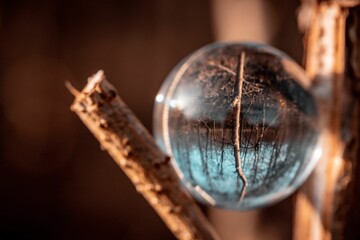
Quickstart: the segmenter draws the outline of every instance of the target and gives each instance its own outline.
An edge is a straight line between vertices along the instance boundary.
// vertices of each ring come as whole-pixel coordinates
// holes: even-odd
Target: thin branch
[[[300,10],[299,23],[307,21],[301,18],[309,17],[311,24],[299,24],[306,27],[305,38],[306,71],[313,83],[314,89],[320,103],[320,111],[319,115],[323,116],[324,129],[322,134],[323,148],[322,158],[311,177],[301,189],[297,195],[295,211],[294,239],[299,240],[310,239],[314,240],[323,239],[338,239],[343,237],[343,226],[342,221],[336,213],[341,207],[340,202],[341,194],[348,186],[348,181],[340,181],[348,174],[349,166],[343,155],[346,142],[343,136],[343,115],[344,103],[347,97],[344,87],[345,77],[345,23],[347,15],[346,7],[359,2],[355,1],[324,1],[304,0],[303,5],[310,14],[304,14]]]
[[[245,51],[242,51],[241,56],[239,56],[238,61],[238,69],[236,75],[236,87],[235,94],[236,94],[234,102],[235,107],[236,111],[236,122],[235,131],[234,148],[236,163],[236,168],[237,172],[243,183],[242,189],[240,194],[239,203],[241,204],[243,200],[247,190],[248,182],[242,168],[242,162],[240,154],[241,142],[240,126],[241,118],[240,120],[241,112],[241,100],[243,87],[244,73],[245,55]]]
[[[136,188],[145,198],[163,220],[168,227],[178,239],[218,239],[214,231],[195,202],[185,193],[181,189],[179,180],[175,172],[170,163],[170,159],[161,152],[150,135],[145,128],[121,99],[118,95],[116,89],[106,80],[102,71],[89,78],[87,85],[80,93],[71,89],[71,93],[75,94],[75,100],[71,108],[80,118],[83,122],[100,142],[102,149],[106,150],[127,175]],[[70,85],[67,86],[72,89]]]

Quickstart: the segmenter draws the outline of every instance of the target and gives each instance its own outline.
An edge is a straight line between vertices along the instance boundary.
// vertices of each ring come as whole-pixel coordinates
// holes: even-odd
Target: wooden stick
[[[70,91],[75,95],[75,100],[71,108],[80,118],[83,122],[100,142],[102,149],[106,150],[127,175],[136,188],[139,193],[142,194],[163,220],[168,227],[178,239],[218,239],[214,231],[201,211],[191,197],[182,191],[179,180],[169,161],[169,157],[165,156],[157,146],[150,134],[119,97],[116,90],[106,79],[102,71],[100,71],[88,79],[88,83],[80,93],[69,86]]]
[[[306,68],[308,76],[312,79],[315,93],[319,98],[324,125],[323,140],[324,138],[323,156],[311,177],[301,189],[297,195],[295,210],[294,240],[340,239],[343,235],[343,220],[338,216],[339,209],[343,208],[342,203],[343,192],[349,187],[349,181],[347,177],[352,167],[343,155],[347,143],[343,134],[344,120],[343,111],[347,97],[345,89],[345,25],[347,14],[347,7],[357,5],[359,1],[316,1],[309,0],[303,1],[303,5],[299,15],[299,23],[305,28]],[[305,15],[303,11],[308,11]]]
[[[347,92],[350,98],[349,105],[350,106],[345,113],[347,117],[348,127],[350,135],[345,151],[344,158],[347,164],[347,167],[342,180],[349,183],[347,188],[339,195],[343,197],[339,201],[339,207],[336,212],[336,216],[341,220],[341,226],[344,231],[344,239],[360,239],[360,230],[359,226],[360,218],[360,208],[359,204],[360,198],[360,166],[358,162],[360,159],[360,6],[349,9],[347,21],[346,34],[346,42],[345,75]],[[358,1],[358,5],[360,5],[360,1]]]

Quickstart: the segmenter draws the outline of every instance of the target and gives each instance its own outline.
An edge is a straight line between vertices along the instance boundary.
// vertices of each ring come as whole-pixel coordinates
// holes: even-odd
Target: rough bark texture
[[[356,164],[359,152],[358,147],[358,104],[354,98],[358,83],[354,73],[358,70],[359,62],[358,47],[359,43],[354,40],[355,32],[359,30],[359,25],[354,24],[355,20],[346,21],[348,14],[348,7],[356,6],[360,1],[311,1],[304,1],[299,16],[299,26],[305,30],[306,68],[308,75],[313,81],[314,89],[322,107],[324,119],[324,139],[323,156],[313,174],[297,195],[294,236],[295,239],[345,239],[344,230],[347,225],[351,194],[354,188],[354,184],[349,184],[355,180]],[[357,19],[353,15],[352,19]]]
[[[169,157],[165,156],[159,149],[151,136],[127,106],[123,102],[118,95],[115,89],[105,78],[101,70],[95,75],[90,77],[87,85],[80,94],[73,89],[72,91],[76,97],[71,109],[76,113],[95,136],[100,143],[102,148],[107,151],[127,175],[134,185],[137,191],[142,194],[163,220],[169,228],[178,239],[217,239],[216,235],[195,202],[185,193],[181,190],[179,180],[169,161]]]

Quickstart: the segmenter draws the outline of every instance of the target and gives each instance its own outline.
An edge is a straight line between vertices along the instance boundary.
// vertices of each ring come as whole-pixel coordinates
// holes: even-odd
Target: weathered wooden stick
[[[340,194],[339,205],[344,207],[337,209],[336,216],[340,219],[342,223],[341,225],[344,230],[344,239],[360,239],[360,230],[359,226],[360,218],[360,207],[359,203],[360,199],[360,144],[360,6],[350,9],[347,20],[346,33],[346,43],[345,74],[347,92],[350,98],[349,107],[346,112],[350,137],[347,145],[345,149],[344,160],[345,158],[348,168],[344,175],[343,179],[349,180],[349,186]],[[357,2],[360,5],[360,1]]]
[[[305,30],[305,42],[306,70],[309,77],[313,80],[314,90],[321,104],[321,113],[324,118],[324,139],[323,156],[311,177],[301,189],[297,195],[295,210],[294,240],[343,239],[344,221],[338,214],[344,208],[343,203],[344,191],[349,188],[349,176],[354,166],[344,156],[344,150],[347,146],[348,140],[344,135],[347,126],[344,126],[345,119],[352,116],[344,116],[344,108],[351,107],[345,104],[349,101],[345,87],[346,83],[345,79],[346,19],[349,7],[357,5],[360,1],[315,1],[309,0],[304,2],[299,14],[299,22]]]
[[[82,91],[78,92],[69,86],[70,91],[75,95],[75,100],[71,107],[72,111],[74,111],[99,141],[103,149],[106,150],[127,175],[136,188],[138,192],[142,194],[163,220],[168,227],[178,239],[218,239],[216,234],[199,208],[189,195],[182,191],[179,180],[169,161],[169,157],[165,156],[157,146],[151,136],[145,128],[121,99],[118,95],[116,89],[106,80],[102,71],[100,71],[93,76],[89,78],[88,83]]]

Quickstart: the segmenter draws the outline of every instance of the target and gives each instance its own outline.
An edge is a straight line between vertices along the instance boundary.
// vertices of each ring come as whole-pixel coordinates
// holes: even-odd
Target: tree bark
[[[342,224],[344,239],[360,239],[360,231],[359,227],[360,217],[360,208],[359,204],[360,198],[360,166],[358,162],[360,159],[360,6],[349,9],[346,31],[346,55],[345,64],[346,62],[345,73],[347,92],[351,99],[349,106],[351,106],[347,112],[348,121],[345,125],[349,128],[349,140],[345,150],[344,160],[346,160],[348,167],[343,179],[349,179],[349,183],[348,188],[345,189],[340,200],[339,205],[344,207],[337,209],[336,215],[342,220]]]
[[[189,195],[182,191],[179,180],[170,163],[169,157],[165,156],[157,146],[150,134],[119,97],[116,90],[106,79],[102,71],[98,71],[100,72],[89,78],[88,83],[81,93],[69,86],[70,91],[75,95],[75,100],[71,107],[72,111],[74,111],[99,141],[102,149],[106,150],[127,175],[136,188],[139,193],[142,194],[163,220],[168,227],[178,239],[219,239],[199,208]]]
[[[359,153],[358,124],[359,119],[358,104],[354,99],[354,94],[349,90],[358,85],[358,79],[349,75],[349,69],[359,69],[359,62],[351,67],[350,60],[357,51],[353,47],[360,44],[349,41],[349,33],[347,17],[349,9],[357,5],[360,1],[317,1],[310,0],[304,1],[299,13],[299,25],[305,32],[305,65],[308,76],[312,79],[315,93],[319,100],[324,124],[322,136],[324,140],[323,149],[323,156],[312,175],[306,183],[299,191],[297,195],[295,209],[294,239],[298,240],[311,239],[344,239],[345,235],[344,229],[347,224],[346,217],[350,209],[350,201],[347,196],[351,195],[353,187],[350,183],[356,179],[355,171]],[[354,28],[359,30],[359,24]]]

